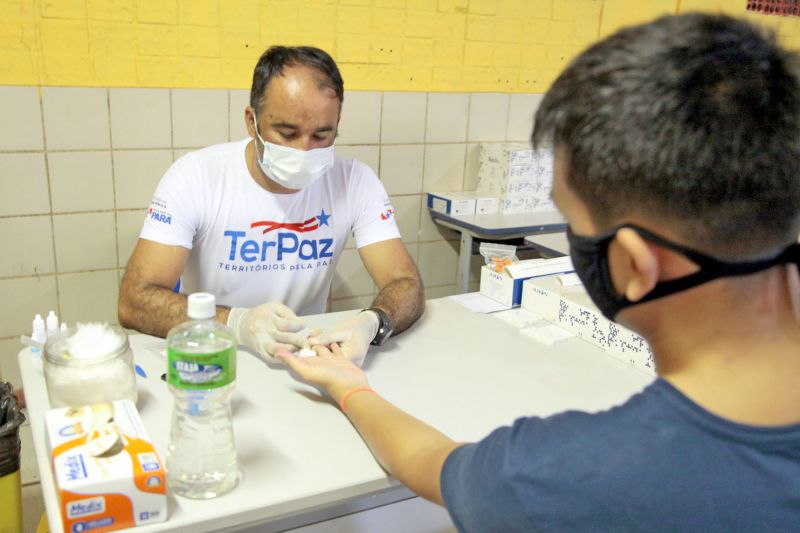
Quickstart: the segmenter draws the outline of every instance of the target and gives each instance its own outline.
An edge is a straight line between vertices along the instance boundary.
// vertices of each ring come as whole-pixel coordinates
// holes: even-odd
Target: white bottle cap
[[[44,344],[47,340],[47,336],[45,328],[45,322],[42,318],[40,314],[36,314],[34,319],[32,322],[32,329],[31,340]],[[32,353],[37,354],[41,351],[39,347],[32,347],[31,350]]]
[[[58,317],[52,309],[46,317],[46,327],[48,335],[58,333],[59,327]]]
[[[194,293],[188,296],[188,316],[193,319],[206,319],[216,317],[215,295],[208,293]]]
[[[40,314],[36,314],[34,319],[32,322],[32,332],[34,335],[38,333],[45,333],[45,322],[42,318]]]

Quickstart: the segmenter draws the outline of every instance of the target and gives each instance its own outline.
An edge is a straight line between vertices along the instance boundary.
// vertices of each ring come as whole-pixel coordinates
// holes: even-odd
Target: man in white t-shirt
[[[250,102],[244,113],[250,139],[212,146],[180,157],[165,173],[152,199],[140,237],[128,265],[120,292],[119,317],[121,325],[164,337],[170,328],[186,319],[187,294],[202,291],[217,295],[217,320],[233,327],[240,342],[269,357],[281,346],[293,351],[314,344],[341,342],[352,359],[362,361],[370,343],[379,344],[414,323],[425,306],[418,272],[400,237],[388,196],[374,172],[360,161],[333,156],[334,145],[343,97],[343,81],[335,63],[327,53],[314,47],[272,47],[265,52],[255,67]],[[323,332],[314,332],[310,339],[301,332],[305,325],[298,315],[323,313],[336,265],[347,241],[351,233],[363,262],[379,290],[371,308]],[[180,279],[180,294],[172,290]]]

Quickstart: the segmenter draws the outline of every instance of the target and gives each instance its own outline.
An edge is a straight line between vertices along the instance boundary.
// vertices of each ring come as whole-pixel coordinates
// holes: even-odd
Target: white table
[[[529,235],[524,238],[525,242],[537,249],[543,256],[550,257],[557,257],[569,255],[569,244],[566,236],[566,232],[533,235]]]
[[[426,312],[410,330],[371,350],[365,365],[372,386],[390,401],[459,441],[478,440],[496,427],[526,415],[548,415],[568,409],[601,410],[620,403],[653,379],[576,337],[550,347],[540,346],[494,316],[473,313],[449,299],[428,300]],[[238,352],[238,376],[233,400],[234,426],[238,455],[245,474],[236,490],[213,500],[197,501],[168,495],[168,521],[138,528],[141,533],[153,531],[228,531],[258,527],[258,531],[282,530],[410,498],[412,494],[382,470],[344,415],[312,388],[295,381],[282,366],[269,367],[245,351]],[[164,459],[172,400],[165,383],[158,378],[165,370],[162,339],[137,334],[130,337],[135,359],[149,377],[139,379],[139,409],[154,445]],[[41,485],[52,532],[61,531],[61,522],[45,440],[43,414],[49,407],[42,371],[26,350],[20,351],[19,362],[27,400],[34,445],[41,474]],[[353,312],[308,317],[309,326],[324,326]]]
[[[457,273],[457,290],[461,293],[469,292],[469,275],[473,238],[488,240],[505,240],[524,237],[529,235],[562,232],[566,229],[566,222],[562,215],[556,211],[531,213],[505,214],[498,213],[477,215],[451,216],[429,209],[430,214],[434,222],[448,228],[458,231],[461,235]]]

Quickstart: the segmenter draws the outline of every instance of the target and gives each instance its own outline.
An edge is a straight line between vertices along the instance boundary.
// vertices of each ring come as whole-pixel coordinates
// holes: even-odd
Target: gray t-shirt
[[[800,425],[766,428],[733,423],[707,412],[661,378],[622,405],[596,415],[573,411],[546,418],[520,418],[510,427],[499,428],[480,442],[458,448],[446,459],[441,476],[442,495],[453,520],[460,531],[478,532],[547,531],[700,531],[707,532],[800,531]]]

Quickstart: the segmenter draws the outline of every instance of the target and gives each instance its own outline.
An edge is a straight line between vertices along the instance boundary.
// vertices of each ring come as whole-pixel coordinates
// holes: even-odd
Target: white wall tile
[[[509,94],[487,93],[473,93],[470,97],[470,109],[467,141],[504,141],[506,136],[509,102]]]
[[[383,98],[383,104],[381,126],[381,144],[402,143],[420,143],[425,141],[425,124],[427,97],[426,93],[385,92]]]
[[[530,142],[533,125],[534,115],[539,106],[544,95],[538,93],[534,94],[512,94],[510,97],[510,104],[506,140],[513,141]]]
[[[113,151],[114,166],[116,203],[117,209],[142,208],[149,206],[151,199],[160,180],[172,162],[172,150],[144,150],[140,151]]]
[[[91,149],[110,148],[108,101],[107,89],[87,88],[43,87],[42,92],[42,99],[44,114],[45,137],[48,150]]]
[[[467,145],[466,160],[463,186],[465,190],[476,190],[478,185],[478,167],[480,151],[480,145],[477,143],[471,143]]]
[[[430,242],[428,243],[420,243],[419,248],[419,256],[418,267],[424,283],[426,287],[454,284],[456,280],[457,265],[458,257],[458,243],[442,242]]]
[[[451,285],[440,286],[434,287],[425,287],[425,299],[433,299],[445,297],[453,295],[458,293],[455,283]]]
[[[118,323],[117,312],[117,306],[119,287],[117,269],[104,271],[69,274],[62,274],[58,276],[60,303],[61,311],[60,318],[69,323],[96,321],[106,321],[113,324]]]
[[[440,142],[464,142],[466,138],[469,112],[469,95],[465,93],[432,93],[428,95],[425,143]]]
[[[45,213],[50,212],[49,194],[44,153],[33,153],[31,154],[0,154],[0,216]]]
[[[7,218],[0,219],[0,248],[3,252],[0,256],[0,277],[6,277],[30,275],[37,275],[54,272],[55,266],[54,261],[51,222],[49,216],[33,216],[31,217]]]
[[[430,212],[425,203],[423,204],[420,221],[420,241],[433,242],[460,240],[460,233],[454,230],[447,228],[435,223],[430,215]]]
[[[120,266],[126,266],[136,244],[144,222],[145,214],[145,210],[137,210],[135,211],[121,211],[117,213],[117,236],[118,250]]]
[[[389,195],[397,195],[418,194],[422,192],[424,145],[395,145],[393,146],[381,146],[381,152],[380,171],[379,175]]]
[[[380,148],[376,145],[339,145],[337,144],[335,148],[336,155],[340,157],[346,157],[356,159],[368,165],[377,175],[378,173],[380,158]]]
[[[19,337],[0,340],[0,380],[10,382],[14,388],[22,388],[22,383],[18,361],[18,352],[26,347],[19,342]],[[28,423],[22,427],[29,427]],[[30,330],[26,333],[30,336]]]
[[[363,92],[345,91],[343,104],[336,142],[338,144],[378,144],[380,140],[381,110],[381,100],[382,96],[380,92]]]
[[[198,148],[220,143],[226,142],[229,136],[228,127],[228,96],[227,91],[214,89],[172,89],[172,108],[173,146]]]
[[[117,268],[117,249],[114,212],[101,213],[54,215],[53,220],[56,256],[58,272],[66,272],[112,268]]]
[[[35,314],[39,313],[44,317],[50,309],[58,311],[55,276],[49,275],[29,277],[0,280],[0,301],[4,303],[0,308],[0,337],[7,337],[31,333],[31,324]]]
[[[40,101],[37,87],[17,87],[7,86],[0,88],[0,117],[4,117],[0,124],[0,151],[25,150],[43,150],[43,140]]]
[[[107,151],[94,151],[90,152],[56,152],[47,154],[52,196],[52,207],[54,212],[68,212],[113,209],[114,205],[111,154]]]
[[[124,148],[166,148],[171,147],[170,89],[111,88],[109,92],[112,144],[115,149]]]
[[[428,192],[434,192],[457,191],[462,190],[464,172],[466,144],[461,143],[457,144],[430,144],[425,146],[425,153],[423,183],[423,191]]]
[[[372,279],[363,264],[357,250],[345,250],[342,254],[338,264],[332,281],[331,296],[332,299],[346,298],[372,294],[374,285]]]
[[[250,90],[229,90],[229,141],[235,141],[242,140],[249,137],[245,120],[245,109],[249,104]]]
[[[175,149],[172,151],[173,155],[173,161],[177,160],[184,155],[185,155],[193,151],[195,151],[195,149]]]
[[[330,312],[365,309],[370,307],[374,299],[375,298],[371,295],[367,295],[347,298],[333,299],[330,302]]]
[[[396,221],[403,240],[406,243],[418,241],[420,236],[420,217],[422,201],[422,195],[412,195],[410,196],[396,196],[391,198],[391,202],[396,214]]]

